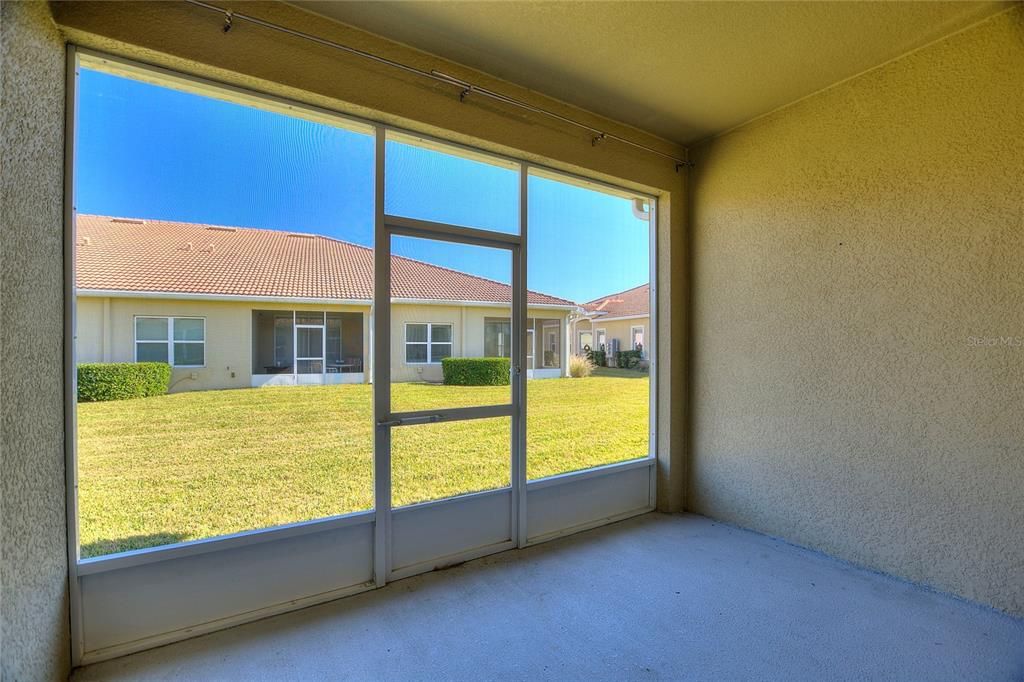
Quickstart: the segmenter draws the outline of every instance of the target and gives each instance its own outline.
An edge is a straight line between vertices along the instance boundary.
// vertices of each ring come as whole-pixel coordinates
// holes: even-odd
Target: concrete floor
[[[77,682],[90,680],[441,679],[480,679],[895,680],[1024,680],[1024,621],[884,576],[868,572],[770,538],[691,515],[648,515],[529,549],[486,558],[444,571],[396,582],[383,589],[89,667],[74,674]]]

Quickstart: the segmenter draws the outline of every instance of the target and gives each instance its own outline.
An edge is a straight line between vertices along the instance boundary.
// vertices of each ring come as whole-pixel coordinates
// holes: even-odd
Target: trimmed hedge
[[[497,357],[477,358],[464,358],[448,357],[442,359],[443,379],[445,385],[477,386],[492,385],[510,385],[510,359]]]
[[[642,359],[642,350],[632,350],[630,351],[620,351],[616,353],[615,360],[617,368],[630,369],[638,366]]]
[[[139,363],[89,363],[79,364],[77,368],[78,386],[78,402],[87,402],[119,400],[152,396],[166,394],[170,385],[171,369],[169,363],[151,362]]]

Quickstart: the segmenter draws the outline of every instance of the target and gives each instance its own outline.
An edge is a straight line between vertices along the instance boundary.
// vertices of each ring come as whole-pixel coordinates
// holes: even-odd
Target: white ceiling
[[[302,0],[293,3],[331,18],[435,54],[684,144],[732,127],[854,75],[975,22],[1010,5],[1004,2],[581,2],[468,1],[324,2]]]

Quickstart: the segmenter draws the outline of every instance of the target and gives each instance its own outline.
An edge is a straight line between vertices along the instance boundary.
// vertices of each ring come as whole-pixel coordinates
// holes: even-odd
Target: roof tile
[[[76,285],[78,289],[220,295],[244,297],[259,296],[312,299],[367,300],[373,299],[373,249],[319,235],[253,228],[235,228],[195,223],[79,215],[76,224]],[[392,256],[392,296],[398,298],[506,303],[511,301],[510,285],[400,256]],[[570,300],[530,291],[527,302],[532,305],[574,305]]]
[[[609,318],[649,314],[650,304],[650,291],[649,284],[643,284],[628,290],[608,295],[583,304],[583,308],[589,313],[596,313],[603,317]]]

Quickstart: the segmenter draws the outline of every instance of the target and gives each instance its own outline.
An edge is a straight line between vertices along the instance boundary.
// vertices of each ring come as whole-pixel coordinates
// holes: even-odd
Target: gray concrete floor
[[[482,559],[448,570],[392,583],[386,588],[82,669],[72,678],[78,682],[90,680],[450,679],[825,680],[1024,680],[1024,623],[993,611],[698,516],[652,514],[529,549]]]

